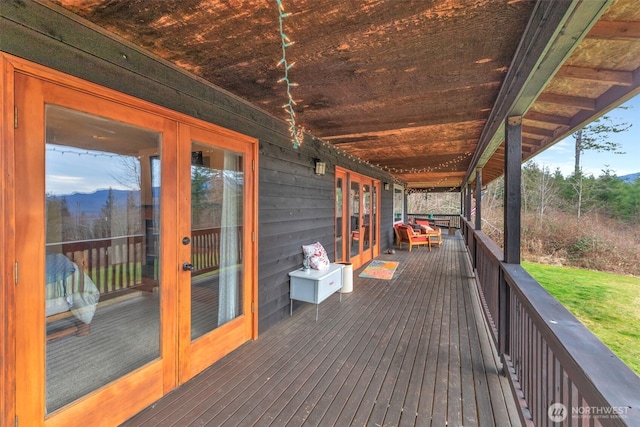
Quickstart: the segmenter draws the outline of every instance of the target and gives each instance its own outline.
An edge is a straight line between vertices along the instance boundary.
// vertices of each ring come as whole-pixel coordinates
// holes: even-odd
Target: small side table
[[[331,263],[328,269],[321,271],[313,269],[305,270],[302,268],[289,273],[290,279],[290,315],[292,315],[293,305],[293,300],[307,302],[316,304],[316,322],[318,319],[318,309],[319,304],[331,295],[341,289],[343,285],[342,280],[343,275],[342,271],[343,265]],[[340,292],[340,302],[342,295]]]

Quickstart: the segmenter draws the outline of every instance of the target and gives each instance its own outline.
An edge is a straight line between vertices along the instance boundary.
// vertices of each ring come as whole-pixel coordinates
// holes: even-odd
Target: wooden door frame
[[[179,383],[183,383],[194,376],[244,342],[246,337],[255,337],[257,320],[257,310],[248,290],[253,277],[250,271],[245,271],[243,277],[243,314],[199,338],[195,342],[191,340],[190,319],[184,322],[180,322],[179,341],[180,352]],[[178,164],[179,176],[179,194],[183,195],[177,204],[178,212],[184,213],[178,216],[177,243],[191,232],[191,224],[190,215],[183,214],[191,211],[191,186],[190,170],[191,166],[191,146],[193,141],[209,144],[213,147],[242,154],[244,165],[243,171],[248,179],[244,181],[247,187],[243,192],[243,206],[254,206],[253,195],[257,194],[252,183],[255,145],[234,135],[224,134],[210,128],[179,124],[178,130],[179,138]],[[180,271],[178,281],[181,293],[179,297],[180,305],[179,313],[190,313],[191,293],[191,274],[187,271]],[[250,230],[257,220],[254,208],[244,210],[243,226],[244,230]],[[244,232],[242,246],[244,250],[243,259],[251,260],[252,232]],[[188,263],[191,258],[191,246],[178,244],[178,259]],[[247,322],[246,316],[254,317]],[[247,326],[242,332],[237,329]],[[236,334],[231,333],[236,330]]]
[[[380,255],[380,214],[381,192],[381,186],[382,184],[380,180],[375,180],[375,178],[372,182],[372,203],[376,202],[375,203],[376,221],[375,233],[371,236],[373,242],[371,246],[372,253],[372,257],[375,258]]]
[[[226,137],[233,137],[249,143],[251,158],[251,171],[245,182],[245,196],[251,201],[244,212],[249,212],[244,242],[248,268],[244,269],[251,288],[245,297],[250,309],[245,311],[250,317],[244,326],[249,340],[258,336],[257,286],[258,228],[257,208],[258,178],[257,170],[258,152],[257,140],[157,105],[65,74],[4,53],[0,53],[2,100],[0,112],[2,123],[0,133],[3,143],[0,149],[0,164],[4,173],[0,179],[2,215],[0,230],[0,242],[3,246],[0,268],[0,274],[6,284],[14,283],[19,286],[17,263],[21,256],[17,251],[16,222],[17,218],[16,198],[25,196],[16,187],[16,137],[34,139],[30,128],[27,136],[15,135],[23,130],[20,126],[30,114],[43,116],[41,110],[16,106],[27,105],[33,94],[14,92],[16,75],[20,74],[39,85],[54,86],[77,94],[79,98],[88,97],[101,100],[101,104],[109,104],[155,117],[164,124],[163,148],[169,137],[177,142],[177,123],[208,129]],[[17,295],[14,286],[5,286],[0,290],[1,324],[0,329],[0,362],[2,370],[0,374],[0,425],[12,425],[19,416],[22,425],[41,426],[89,424],[93,421],[121,423],[177,386],[177,362],[152,362],[121,379],[88,395],[45,418],[40,408],[44,398],[43,393],[37,402],[19,407],[16,400],[18,393],[31,396],[33,392],[29,387],[21,386],[16,375],[19,325],[16,316]],[[177,216],[176,206],[164,201],[161,211],[165,240],[177,235],[175,224],[171,225],[168,215]],[[177,299],[168,288],[161,298],[161,316],[170,317],[172,307],[166,300]],[[170,358],[173,343],[171,339],[161,339],[161,359]],[[125,390],[131,390],[139,397],[135,402],[125,401],[118,403],[116,398]],[[178,259],[176,249],[165,244],[161,249],[164,260]],[[168,264],[162,280],[176,282],[176,272]],[[162,171],[164,185],[177,185],[166,166]],[[36,118],[36,123],[41,123],[41,129],[35,131],[41,138],[32,144],[42,144],[44,140],[44,118]],[[43,166],[40,173],[44,174],[44,153],[34,157],[32,161]],[[43,258],[29,267],[43,273]],[[162,336],[177,336],[177,331],[163,329]],[[86,412],[87,404],[104,410]],[[165,162],[171,154],[169,150],[162,155]],[[79,109],[91,113],[91,108]],[[38,312],[44,314],[43,306]],[[45,326],[34,326],[41,329]]]
[[[142,112],[130,106],[103,99],[36,76],[15,72],[16,104],[19,115],[19,123],[15,131],[15,143],[22,148],[15,150],[15,163],[20,166],[20,171],[16,170],[16,182],[31,190],[15,195],[15,227],[20,239],[15,241],[16,259],[18,273],[15,307],[16,365],[16,412],[25,425],[71,425],[79,419],[90,425],[119,417],[111,408],[120,407],[125,418],[133,415],[129,411],[137,406],[143,407],[162,397],[164,388],[175,388],[175,357],[169,343],[163,342],[157,359],[134,371],[86,395],[82,398],[50,414],[46,414],[46,352],[44,304],[33,304],[33,301],[44,301],[44,286],[33,286],[34,283],[44,283],[45,213],[45,104],[57,105],[151,129],[169,136],[175,132],[175,125],[164,117]],[[162,295],[160,308],[163,317],[175,309],[170,304],[172,300],[169,295]],[[161,322],[162,336],[167,337],[172,334],[172,322]],[[170,248],[164,247],[162,256],[168,259]],[[167,228],[171,223],[164,219],[160,228]],[[165,271],[161,280],[169,280],[169,272]]]
[[[343,177],[343,218],[346,218],[343,222],[343,257],[342,261],[352,262],[355,269],[379,255],[380,227],[380,212],[381,195],[380,191],[381,181],[349,170],[336,165],[336,182],[339,177]],[[373,203],[373,189],[377,187],[376,196],[376,205],[377,209],[375,233],[376,233],[375,240],[378,243],[374,246],[371,242],[370,247],[367,251],[371,255],[364,256],[362,249],[363,245],[362,240],[358,242],[359,246],[359,253],[356,257],[351,257],[350,246],[351,237],[347,234],[350,230],[351,206],[351,181],[356,181],[360,183],[360,215],[362,215],[363,200],[362,193],[362,184],[367,184],[370,186],[371,198],[371,203]],[[370,241],[374,241],[373,234],[371,234]]]
[[[0,142],[0,168],[3,172],[0,177],[0,245],[3,249],[0,261],[0,279],[4,285],[0,287],[0,425],[12,425],[15,421],[15,366],[16,362],[15,333],[15,261],[16,257],[14,244],[15,238],[15,192],[14,135],[14,107],[15,103],[14,82],[14,67],[5,54],[0,52],[0,88],[2,92],[2,99],[0,103]]]

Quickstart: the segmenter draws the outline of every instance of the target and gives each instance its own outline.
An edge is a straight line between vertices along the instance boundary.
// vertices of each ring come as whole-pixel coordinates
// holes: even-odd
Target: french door
[[[252,235],[253,212],[245,208],[254,205],[249,196],[254,193],[251,177],[252,145],[240,145],[235,138],[214,133],[198,127],[181,125],[179,158],[180,184],[179,193],[184,195],[178,215],[180,242],[179,258],[183,260],[181,267],[184,274],[180,274],[179,295],[181,319],[179,339],[180,357],[179,382],[184,382],[247,340],[252,334],[253,329],[251,293],[247,294],[252,288],[252,273],[246,267],[248,252],[244,249],[252,246]]]
[[[336,260],[353,262],[355,268],[367,262],[379,254],[379,223],[378,212],[380,188],[380,181],[336,167]]]
[[[251,309],[255,291],[255,175],[255,141],[164,110],[91,85],[62,84],[16,73],[15,87],[19,124],[15,130],[16,234],[16,412],[22,425],[117,425],[255,335],[256,321]]]

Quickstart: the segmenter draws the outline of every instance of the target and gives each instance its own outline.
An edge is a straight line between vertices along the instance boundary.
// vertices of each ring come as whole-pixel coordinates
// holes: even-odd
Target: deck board
[[[443,246],[431,249],[397,250],[395,254],[384,254],[379,258],[401,262],[393,278],[389,281],[357,277],[360,270],[354,272],[354,291],[342,296],[342,303],[336,294],[319,305],[319,320],[315,322],[315,305],[305,304],[295,310],[293,316],[272,327],[256,340],[245,344],[193,379],[123,424],[123,427],[220,425],[237,426],[315,426],[351,425],[362,426],[436,426],[451,425],[470,426],[519,425],[515,404],[506,378],[500,374],[500,366],[482,316],[472,272],[460,236],[444,236]]]

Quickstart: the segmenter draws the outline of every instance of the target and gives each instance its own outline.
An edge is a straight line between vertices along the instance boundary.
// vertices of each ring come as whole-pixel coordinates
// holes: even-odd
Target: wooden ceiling
[[[296,103],[296,124],[316,137],[353,156],[391,173],[411,188],[438,191],[455,190],[474,179],[475,168],[482,168],[485,184],[502,175],[504,158],[504,120],[510,116],[523,116],[523,161],[529,158],[640,91],[640,2],[636,0],[540,0],[281,0],[289,16],[283,19],[284,32],[295,44],[286,49],[287,61],[297,63],[288,73],[291,80],[299,85],[290,90]],[[285,120],[286,87],[278,82],[285,72],[278,65],[282,52],[276,0],[56,0],[58,4],[77,15]]]

